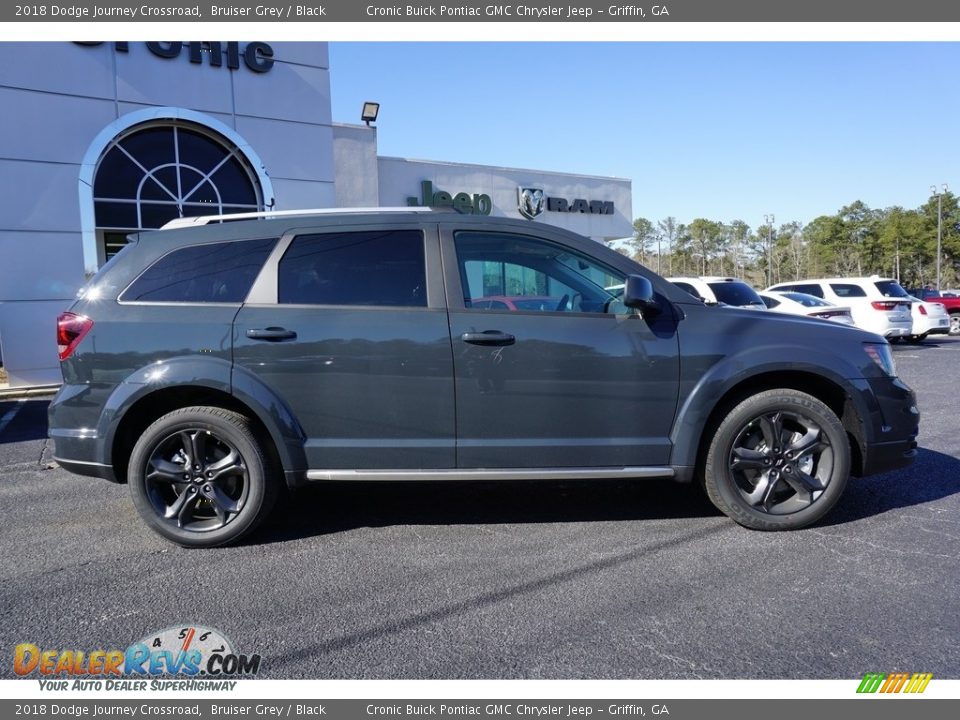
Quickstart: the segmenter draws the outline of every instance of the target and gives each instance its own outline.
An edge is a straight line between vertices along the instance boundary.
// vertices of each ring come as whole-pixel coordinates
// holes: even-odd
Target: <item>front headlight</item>
[[[867,355],[888,375],[895,378],[897,376],[895,363],[890,345],[885,342],[883,343],[864,343],[863,347]]]

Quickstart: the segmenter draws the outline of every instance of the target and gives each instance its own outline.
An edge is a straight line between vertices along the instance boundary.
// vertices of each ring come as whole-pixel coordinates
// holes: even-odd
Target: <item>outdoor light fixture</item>
[[[364,102],[362,111],[361,118],[366,124],[368,126],[377,119],[379,108],[379,103],[373,102]]]

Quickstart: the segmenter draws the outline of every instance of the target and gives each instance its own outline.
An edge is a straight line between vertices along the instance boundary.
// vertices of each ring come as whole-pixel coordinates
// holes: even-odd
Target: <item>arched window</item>
[[[115,137],[105,149],[97,166],[93,186],[93,194],[99,263],[105,262],[126,243],[126,235],[133,231],[158,228],[173,218],[264,210],[263,192],[255,173],[241,150],[224,137],[202,126],[176,120],[137,124]]]

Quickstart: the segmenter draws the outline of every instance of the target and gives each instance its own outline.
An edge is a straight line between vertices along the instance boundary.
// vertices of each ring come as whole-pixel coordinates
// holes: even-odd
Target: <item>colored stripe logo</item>
[[[923,693],[932,678],[932,673],[890,673],[886,674],[878,673],[866,673],[857,689],[856,693],[909,693],[914,694]]]

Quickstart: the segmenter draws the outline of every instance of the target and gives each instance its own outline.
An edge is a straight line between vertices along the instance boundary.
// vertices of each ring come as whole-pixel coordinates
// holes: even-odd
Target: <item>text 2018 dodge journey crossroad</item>
[[[56,460],[72,472],[129,483],[134,503],[148,526],[185,546],[216,546],[237,540],[267,516],[279,487],[331,480],[389,480],[669,478],[702,483],[714,505],[743,526],[763,530],[799,529],[821,518],[838,501],[850,474],[865,475],[907,465],[915,455],[918,414],[913,393],[897,376],[888,343],[878,335],[809,318],[705,305],[642,266],[593,241],[541,223],[408,209],[397,211],[278,213],[261,219],[206,218],[175,221],[163,231],[140,234],[93,278],[69,311],[60,315],[57,332],[64,384],[48,410]],[[481,298],[538,298],[503,309]]]

